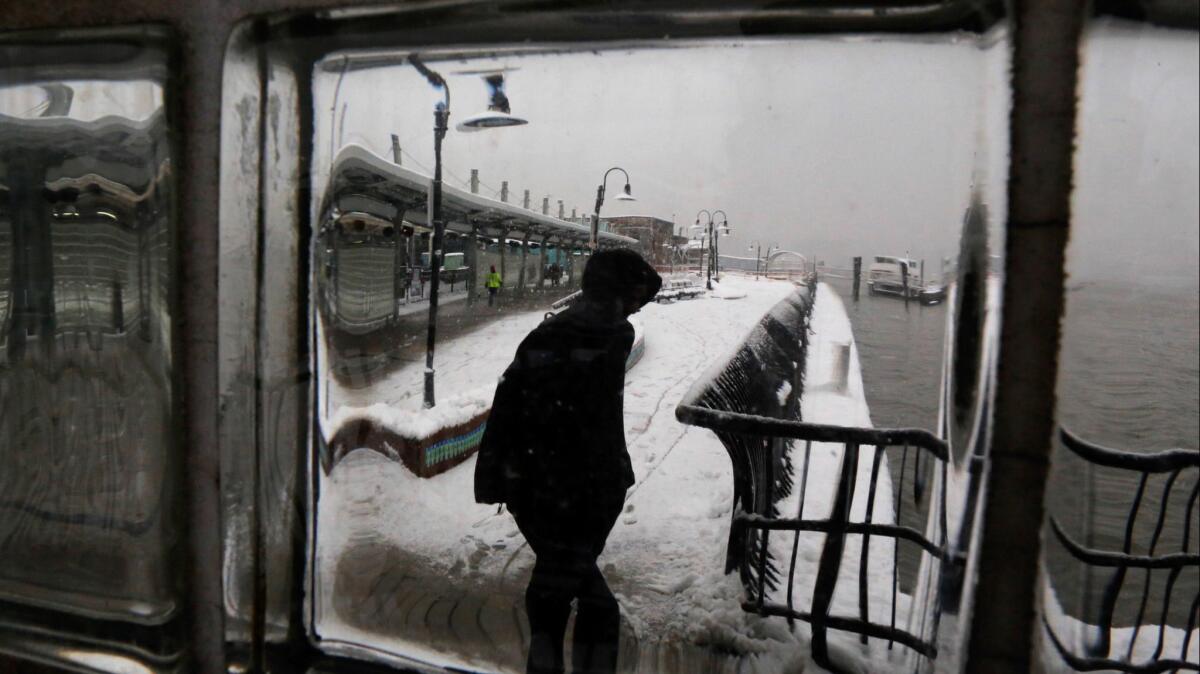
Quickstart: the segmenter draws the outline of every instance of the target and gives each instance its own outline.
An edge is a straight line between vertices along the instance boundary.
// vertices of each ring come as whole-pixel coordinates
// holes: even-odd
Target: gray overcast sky
[[[962,214],[976,179],[997,221],[1003,216],[1007,105],[1006,44],[995,34],[982,38],[955,34],[943,40],[837,38],[704,44],[693,48],[595,52],[437,63],[452,88],[452,123],[487,107],[487,91],[479,77],[454,72],[492,66],[511,66],[506,88],[515,113],[530,119],[528,126],[468,134],[451,131],[443,148],[446,179],[459,186],[478,167],[487,195],[508,179],[513,202],[528,188],[536,209],[544,196],[590,213],[599,178],[615,164],[628,169],[637,203],[605,202],[604,215],[650,214],[691,225],[699,208],[726,210],[735,235],[722,241],[722,253],[743,254],[754,238],[848,266],[850,255],[911,254],[931,261],[955,253]],[[1156,260],[1195,278],[1197,246],[1197,47],[1196,35],[1115,25],[1094,31],[1087,51],[1074,256],[1088,263],[1120,240],[1125,258]],[[359,144],[390,158],[390,133],[399,134],[406,167],[432,169],[432,109],[439,96],[409,65],[348,72],[338,95],[338,111],[345,105],[340,142]],[[318,172],[327,171],[336,72],[322,72],[316,82]],[[1075,271],[1113,272],[1106,264],[1075,264]],[[1138,237],[1130,236],[1129,221],[1137,220]],[[616,174],[609,195],[621,188]]]

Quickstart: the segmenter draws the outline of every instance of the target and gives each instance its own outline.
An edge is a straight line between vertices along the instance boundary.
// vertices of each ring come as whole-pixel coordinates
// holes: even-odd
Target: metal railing
[[[808,276],[808,286],[770,311],[735,353],[685,395],[675,412],[681,422],[713,430],[725,446],[734,468],[735,507],[730,530],[726,570],[738,572],[747,596],[742,608],[752,613],[808,622],[812,630],[812,658],[830,671],[842,671],[830,658],[829,630],[857,634],[864,645],[872,638],[887,640],[889,651],[898,643],[924,658],[935,658],[946,563],[954,558],[949,552],[946,500],[947,469],[950,459],[946,441],[922,429],[877,429],[814,424],[800,421],[799,400],[807,351],[808,322],[815,278]],[[809,498],[814,442],[841,445],[841,460],[830,512],[818,518],[804,511]],[[856,616],[835,614],[833,600],[851,535],[861,537],[857,576],[858,600]],[[801,535],[808,533],[824,534],[810,602],[804,607],[797,600],[796,584]],[[901,541],[916,546],[922,558],[917,580],[920,596],[906,616],[898,616]],[[881,471],[889,449],[901,453],[892,522],[876,515]],[[869,576],[872,541],[891,540],[890,587],[872,589]],[[914,504],[920,505],[931,494],[924,532],[902,523],[904,480],[911,473]],[[891,596],[884,621],[871,619],[871,592]],[[865,447],[872,447],[870,478],[865,486],[859,468]],[[851,504],[866,489],[865,512],[861,518],[852,517]],[[776,399],[782,380],[796,383],[786,401]],[[792,536],[772,554],[772,534]],[[932,490],[927,478],[934,461],[941,465]],[[780,511],[798,484],[798,503]],[[802,456],[795,449],[796,441],[804,441]],[[800,577],[810,577],[812,570],[802,570]]]
[[[1197,502],[1200,495],[1200,451],[1177,449],[1148,453],[1137,453],[1103,447],[1086,441],[1060,427],[1059,434],[1063,447],[1088,464],[1138,474],[1138,486],[1132,498],[1126,518],[1121,551],[1090,548],[1074,540],[1057,517],[1049,516],[1049,524],[1055,538],[1070,556],[1090,570],[1112,572],[1103,593],[1095,623],[1095,638],[1077,652],[1065,643],[1063,637],[1044,616],[1043,623],[1051,643],[1064,662],[1077,671],[1112,670],[1136,674],[1185,670],[1200,671],[1200,664],[1187,658],[1200,609],[1200,592],[1192,598],[1181,645],[1177,653],[1170,653],[1166,643],[1172,598],[1179,578],[1187,570],[1200,571],[1200,554],[1190,552],[1194,532]],[[1112,639],[1117,604],[1131,569],[1145,572],[1127,648],[1114,649]],[[1159,551],[1170,509],[1172,492],[1186,473],[1194,476],[1182,519],[1181,544],[1179,550]],[[1145,554],[1135,554],[1135,529],[1143,509],[1149,480],[1152,475],[1164,475],[1162,492],[1151,535],[1144,545]],[[1157,623],[1145,621],[1155,571],[1166,571],[1166,576]],[[1135,649],[1140,631],[1156,627],[1158,632],[1153,653],[1148,659],[1135,663]],[[1123,654],[1113,655],[1113,650],[1124,650]]]
[[[887,640],[889,650],[896,642],[929,659],[936,658],[937,610],[932,611],[932,620],[916,620],[918,633],[897,625],[897,611],[900,574],[899,541],[915,544],[935,561],[929,568],[930,607],[940,607],[941,575],[949,559],[946,514],[946,472],[949,457],[946,443],[924,429],[879,429],[823,425],[764,417],[684,404],[676,411],[682,422],[715,430],[723,440],[731,436],[754,440],[781,439],[805,441],[796,517],[783,517],[773,505],[788,494],[774,485],[790,484],[792,479],[778,480],[769,463],[739,455],[746,442],[724,442],[736,466],[756,466],[751,478],[764,498],[758,499],[766,512],[736,511],[731,528],[731,550],[749,546],[751,553],[735,558],[749,599],[742,605],[747,612],[808,622],[812,630],[812,658],[820,665],[835,672],[841,670],[829,656],[828,629],[858,634],[864,646],[871,637]],[[892,448],[901,450],[900,476],[905,476],[911,448],[914,462],[914,501],[922,501],[928,485],[920,466],[923,454],[941,463],[935,505],[929,513],[937,519],[925,532],[901,524],[903,483],[895,485],[894,524],[874,522],[880,471],[885,453]],[[826,518],[805,517],[813,442],[836,443],[842,446],[841,465],[832,507]],[[870,620],[869,563],[872,537],[893,540],[892,550],[889,619],[886,625]],[[834,615],[833,598],[842,569],[847,539],[851,535],[861,536],[858,570],[858,615]],[[810,605],[802,609],[794,600],[800,536],[807,532],[825,534]],[[855,493],[862,488],[858,468],[863,447],[874,447],[864,517],[858,522],[850,517]],[[781,579],[776,560],[771,558],[769,541],[772,532],[791,532],[791,553],[786,573]],[[775,589],[781,580],[785,583],[785,603],[767,601],[768,590]]]

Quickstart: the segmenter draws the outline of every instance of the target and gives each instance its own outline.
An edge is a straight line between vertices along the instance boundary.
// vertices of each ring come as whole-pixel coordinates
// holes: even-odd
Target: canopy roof
[[[355,211],[375,207],[377,217],[392,220],[399,209],[405,220],[422,225],[428,225],[427,210],[433,181],[430,177],[395,164],[358,145],[351,144],[344,147],[337,155],[323,202],[323,223],[336,218],[342,199],[353,201]],[[560,242],[587,242],[591,236],[589,227],[532,211],[516,205],[475,194],[443,183],[443,210],[447,229],[459,233],[469,233],[473,223],[482,235],[495,237],[529,233],[532,240],[547,237]],[[638,245],[637,239],[601,231],[599,238],[601,247],[624,247]]]

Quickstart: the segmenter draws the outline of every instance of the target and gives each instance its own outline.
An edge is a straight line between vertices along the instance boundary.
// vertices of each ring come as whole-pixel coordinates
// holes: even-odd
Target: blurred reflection
[[[1200,163],[1200,112],[1197,88],[1200,72],[1194,4],[1190,20],[1182,5],[1164,13],[1165,4],[1137,22],[1102,16],[1091,21],[1083,41],[1072,232],[1066,260],[1067,282],[1058,381],[1058,423],[1071,434],[1056,443],[1047,497],[1045,618],[1048,656],[1052,667],[1080,669],[1084,663],[1067,658],[1092,658],[1094,669],[1172,668],[1168,659],[1187,660],[1193,669],[1200,654],[1200,634],[1196,630],[1200,575],[1197,571],[1196,515],[1200,430],[1200,349],[1197,251],[1200,246]],[[1113,555],[1176,556],[1176,560],[1149,567],[1101,565],[1080,556],[1072,545]],[[1143,471],[1146,464],[1174,454],[1189,457],[1185,462]],[[1097,445],[1108,450],[1079,451]]]
[[[17,71],[32,83],[0,87],[0,600],[85,616],[153,624],[167,622],[180,607],[174,550],[181,535],[178,520],[177,457],[171,453],[169,199],[171,167],[160,85],[150,80],[38,82],[36,68]]]

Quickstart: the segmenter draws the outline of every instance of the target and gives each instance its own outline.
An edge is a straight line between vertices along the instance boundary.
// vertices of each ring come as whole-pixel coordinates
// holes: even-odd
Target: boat
[[[903,297],[907,295],[909,299],[917,299],[921,285],[915,271],[919,269],[919,264],[914,260],[890,256],[875,256],[867,271],[867,285],[869,294],[874,295],[882,294]]]
[[[922,305],[934,305],[939,304],[946,299],[946,288],[942,283],[932,282],[920,288],[918,295],[918,299]]]
[[[925,305],[935,305],[944,301],[946,294],[945,285],[936,282],[926,283],[924,278],[923,265],[916,260],[901,257],[876,255],[867,270],[867,284],[869,295],[889,295],[918,301]]]

